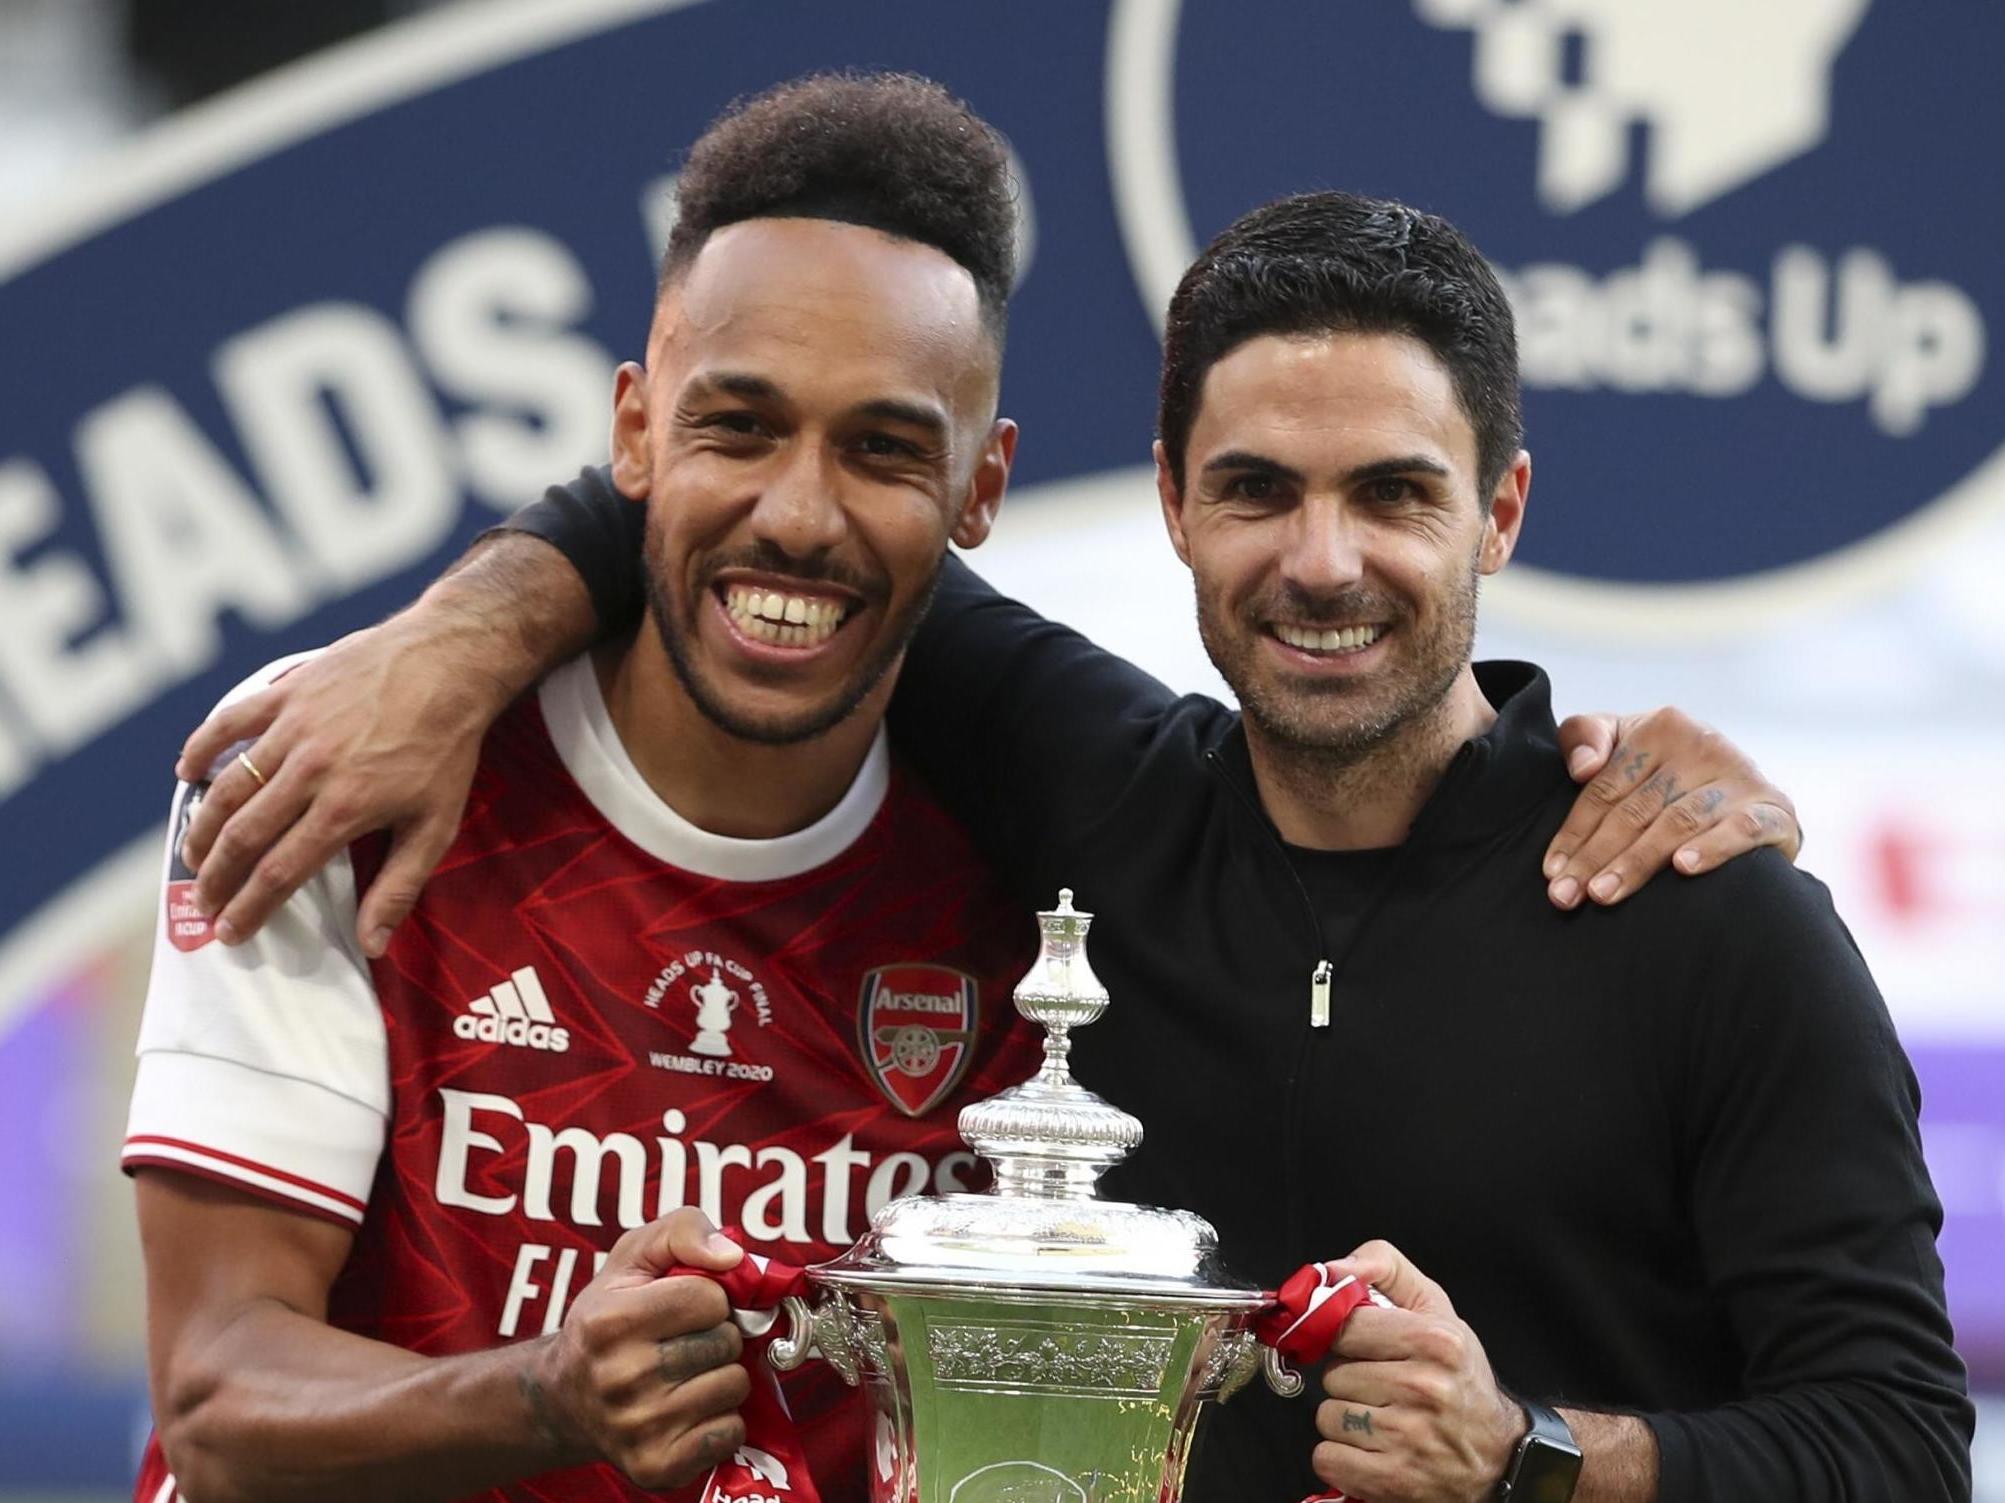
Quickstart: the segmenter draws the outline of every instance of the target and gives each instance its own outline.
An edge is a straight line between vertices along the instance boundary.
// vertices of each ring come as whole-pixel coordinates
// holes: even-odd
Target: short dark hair
[[[855,224],[935,247],[967,270],[976,284],[985,324],[1000,346],[1015,269],[1016,190],[1006,141],[998,131],[937,83],[908,73],[841,73],[813,74],[734,101],[691,147],[677,184],[678,214],[660,269],[663,286],[687,268],[713,231],[753,218],[807,217]]]
[[[1213,240],[1182,278],[1168,310],[1158,427],[1172,475],[1181,489],[1187,448],[1208,369],[1237,346],[1258,336],[1347,332],[1407,334],[1423,342],[1447,368],[1476,437],[1478,482],[1483,507],[1523,441],[1515,329],[1511,309],[1495,274],[1467,237],[1446,220],[1395,202],[1324,190],[1283,198],[1244,215]]]

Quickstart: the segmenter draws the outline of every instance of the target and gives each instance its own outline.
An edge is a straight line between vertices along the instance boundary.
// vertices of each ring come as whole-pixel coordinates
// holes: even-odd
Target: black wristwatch
[[[1517,1398],[1530,1420],[1529,1430],[1519,1442],[1496,1495],[1498,1503],[1570,1503],[1582,1466],[1582,1454],[1565,1420],[1555,1411],[1532,1400]]]

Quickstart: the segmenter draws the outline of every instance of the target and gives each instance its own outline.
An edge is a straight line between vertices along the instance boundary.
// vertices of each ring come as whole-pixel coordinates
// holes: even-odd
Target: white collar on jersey
[[[889,757],[886,733],[881,724],[860,769],[845,795],[825,817],[797,832],[769,840],[725,837],[697,827],[664,802],[635,767],[611,720],[589,655],[581,655],[550,673],[539,690],[539,706],[560,759],[585,795],[619,832],[662,862],[699,876],[745,882],[778,880],[805,873],[835,858],[861,836],[882,805],[889,783]]]

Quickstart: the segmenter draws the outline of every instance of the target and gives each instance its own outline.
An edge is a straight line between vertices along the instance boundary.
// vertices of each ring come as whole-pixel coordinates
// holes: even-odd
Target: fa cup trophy
[[[774,1365],[786,1370],[817,1354],[868,1394],[873,1427],[872,1503],[1175,1503],[1195,1423],[1205,1400],[1229,1397],[1263,1366],[1277,1391],[1297,1393],[1302,1383],[1247,1328],[1265,1296],[1219,1272],[1214,1228],[1195,1215],[1099,1199],[1096,1180],[1142,1141],[1141,1123],[1074,1082],[1068,1066],[1071,1030],[1100,1018],[1110,1001],[1083,951],[1091,915],[1075,911],[1067,890],[1055,911],[1040,914],[1041,953],[1014,993],[1017,1011],[1046,1030],[1044,1065],[1033,1078],[961,1112],[959,1132],[995,1171],[991,1192],[902,1197],[879,1210],[865,1236],[843,1256],[809,1271],[816,1301],[787,1300],[791,1329],[769,1349]]]

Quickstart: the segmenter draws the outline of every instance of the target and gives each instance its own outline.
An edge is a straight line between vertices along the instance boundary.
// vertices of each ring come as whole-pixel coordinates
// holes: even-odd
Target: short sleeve
[[[255,937],[235,948],[220,944],[187,903],[192,878],[178,858],[180,838],[205,786],[181,784],[174,793],[153,962],[138,1043],[138,1070],[120,1164],[128,1172],[141,1167],[165,1168],[217,1180],[293,1209],[351,1226],[361,1221],[384,1141],[389,1104],[387,1035],[366,962],[354,938],[356,884],[346,852],[301,888]]]

